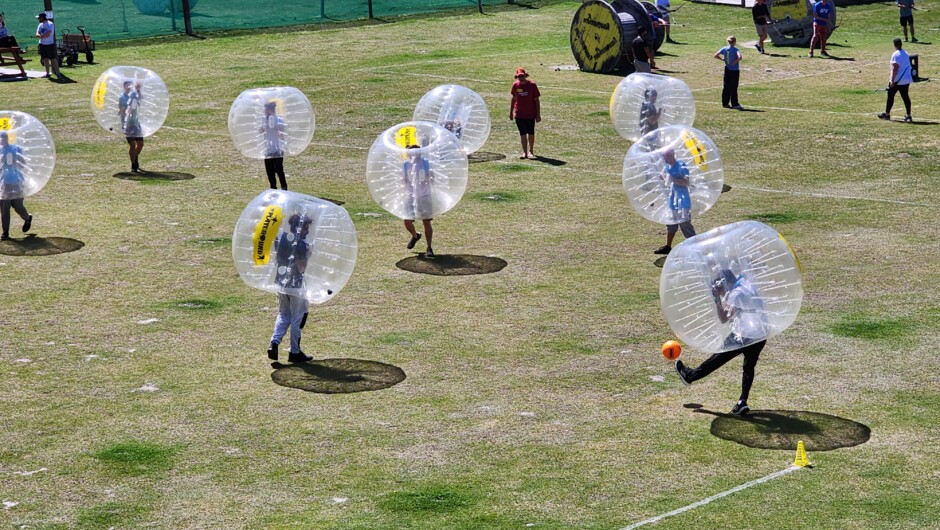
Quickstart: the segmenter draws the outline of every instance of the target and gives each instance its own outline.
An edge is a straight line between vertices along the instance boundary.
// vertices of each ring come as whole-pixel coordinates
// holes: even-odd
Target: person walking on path
[[[911,111],[911,102],[908,93],[909,87],[913,80],[910,59],[906,51],[902,49],[902,42],[900,38],[894,38],[895,51],[892,55],[890,61],[890,69],[889,82],[887,92],[886,110],[878,115],[879,119],[890,120],[890,113],[894,103],[895,95],[900,92],[906,110],[906,115],[903,120],[905,122],[912,122]]]
[[[738,95],[738,88],[740,76],[739,64],[742,59],[741,52],[735,47],[736,39],[733,35],[727,38],[727,46],[722,47],[714,56],[715,58],[723,61],[725,65],[724,71],[722,97],[722,104],[724,108],[731,108],[737,110],[743,110],[743,107],[739,104]]]
[[[755,48],[762,54],[765,54],[764,43],[768,36],[768,28],[772,21],[770,15],[769,8],[765,0],[756,0],[752,10],[752,16],[756,31],[759,41]]]
[[[512,97],[509,116],[510,120],[515,120],[520,135],[523,153],[519,158],[524,159],[535,158],[534,150],[535,138],[535,124],[541,121],[540,106],[540,93],[536,84],[528,79],[529,74],[520,66],[516,71],[511,91]]]

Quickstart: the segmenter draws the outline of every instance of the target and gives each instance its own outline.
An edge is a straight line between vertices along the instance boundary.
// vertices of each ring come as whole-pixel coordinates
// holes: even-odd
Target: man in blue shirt
[[[910,32],[911,42],[917,43],[918,41],[914,35],[914,22],[913,18],[914,0],[897,0],[897,6],[900,11],[900,23],[903,29],[904,35],[904,40],[908,42],[908,26],[910,26]]]
[[[684,162],[676,159],[674,149],[668,148],[663,153],[663,160],[665,164],[666,178],[664,184],[668,185],[670,190],[668,205],[671,211],[673,223],[667,225],[667,236],[666,245],[654,251],[654,254],[668,255],[671,251],[673,241],[677,231],[681,228],[683,234],[687,239],[697,235],[691,223],[691,199],[689,187],[690,183],[688,168]]]
[[[717,59],[722,60],[725,64],[722,95],[722,105],[726,108],[732,108],[738,110],[743,110],[743,107],[739,104],[737,91],[740,77],[739,64],[742,58],[739,50],[735,47],[736,39],[734,36],[728,36],[727,41],[728,45],[720,49],[714,56]]]
[[[810,45],[809,57],[813,57],[816,44],[819,43],[822,56],[830,57],[826,50],[826,43],[835,9],[834,5],[827,0],[822,0],[813,5],[813,35]]]

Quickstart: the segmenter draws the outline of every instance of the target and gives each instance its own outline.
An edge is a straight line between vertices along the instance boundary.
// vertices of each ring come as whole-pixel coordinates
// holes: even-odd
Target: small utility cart
[[[85,26],[79,25],[77,28],[81,34],[70,33],[67,29],[62,31],[63,36],[61,45],[59,46],[60,54],[60,59],[64,58],[66,64],[70,66],[78,62],[78,53],[84,53],[86,62],[92,65],[94,58],[95,42],[90,35],[85,33]]]

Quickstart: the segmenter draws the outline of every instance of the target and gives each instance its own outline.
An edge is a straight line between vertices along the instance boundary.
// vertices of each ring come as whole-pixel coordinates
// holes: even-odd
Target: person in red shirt
[[[524,159],[535,158],[534,152],[535,134],[535,124],[541,120],[539,97],[540,93],[536,84],[528,80],[528,75],[523,67],[518,67],[514,76],[516,80],[511,89],[512,99],[510,108],[509,119],[515,121],[520,134],[523,152],[520,158]]]

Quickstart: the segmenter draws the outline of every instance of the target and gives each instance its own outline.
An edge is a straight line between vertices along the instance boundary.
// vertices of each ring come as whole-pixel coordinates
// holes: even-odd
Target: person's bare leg
[[[527,134],[528,146],[528,152],[531,157],[535,157],[534,153],[535,135],[533,134],[529,134],[528,136]]]
[[[529,153],[526,135],[522,135],[520,136],[523,153],[523,154],[521,158],[527,158]]]
[[[428,249],[432,247],[432,239],[433,233],[432,224],[432,219],[423,219],[423,224],[425,232],[425,237]]]
[[[414,221],[412,220],[404,220],[404,225],[405,227],[412,236],[413,237],[417,237],[417,233],[414,225]]]
[[[675,237],[676,233],[677,232],[667,232],[667,236],[666,245],[667,247],[671,247]]]

